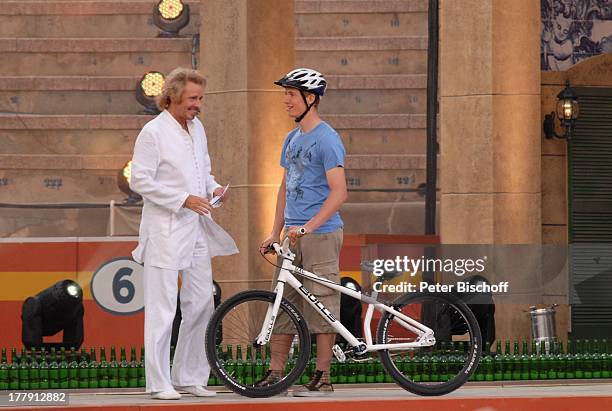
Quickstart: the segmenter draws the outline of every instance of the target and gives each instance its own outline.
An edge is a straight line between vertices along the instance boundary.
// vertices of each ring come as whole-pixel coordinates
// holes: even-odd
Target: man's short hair
[[[157,97],[156,102],[159,109],[164,110],[168,108],[171,102],[171,97],[176,101],[180,101],[187,82],[192,82],[205,88],[206,82],[203,76],[196,70],[180,67],[175,69],[166,77],[162,91]]]

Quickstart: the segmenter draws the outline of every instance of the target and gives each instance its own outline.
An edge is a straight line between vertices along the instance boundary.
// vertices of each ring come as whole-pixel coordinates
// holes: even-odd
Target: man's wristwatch
[[[297,232],[300,237],[306,235],[307,233],[306,227],[302,226],[298,228]]]

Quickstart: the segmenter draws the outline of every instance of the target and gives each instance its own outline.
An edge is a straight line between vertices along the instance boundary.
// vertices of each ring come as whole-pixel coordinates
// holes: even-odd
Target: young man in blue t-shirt
[[[262,251],[273,242],[280,242],[280,235],[284,228],[296,254],[294,264],[334,282],[339,283],[339,256],[343,238],[343,223],[338,211],[347,198],[347,192],[344,169],[345,149],[337,132],[319,117],[318,104],[325,91],[327,83],[322,74],[312,69],[300,68],[290,72],[274,83],[285,88],[283,101],[288,114],[299,125],[286,136],[281,155],[281,166],[286,170],[278,192],[274,224],[271,234],[261,244]],[[316,371],[309,383],[292,392],[296,396],[312,396],[325,395],[333,392],[329,374],[332,352],[336,334],[334,329],[302,299],[297,296],[293,288],[287,286],[285,296],[301,308],[312,333],[316,334],[317,352]],[[273,348],[270,370],[260,385],[280,379],[293,337],[289,329],[283,330],[286,325],[279,317],[272,340]],[[337,292],[306,279],[303,284],[339,319],[340,297]]]

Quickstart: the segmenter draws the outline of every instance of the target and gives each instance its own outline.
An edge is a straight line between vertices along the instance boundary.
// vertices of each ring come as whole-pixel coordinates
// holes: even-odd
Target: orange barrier
[[[0,243],[0,273],[2,280],[0,291],[0,322],[2,326],[0,345],[4,347],[21,347],[21,306],[26,297],[34,295],[58,281],[64,279],[71,279],[80,284],[83,290],[85,314],[84,321],[84,346],[107,346],[111,345],[140,346],[143,340],[143,316],[142,312],[131,315],[115,315],[102,309],[92,298],[89,285],[94,272],[107,261],[120,257],[128,257],[136,242],[131,239],[81,239],[71,238],[67,239],[17,239],[12,242],[4,241]],[[61,341],[61,333],[53,337],[44,339],[46,341]]]
[[[112,345],[141,346],[143,339],[143,312],[117,314],[105,309],[93,298],[90,288],[92,277],[98,269],[111,261],[122,257],[126,260],[136,245],[136,237],[75,238],[18,239],[1,239],[0,244],[0,273],[2,284],[0,288],[0,323],[2,327],[0,334],[0,347],[21,347],[21,305],[26,298],[34,295],[62,279],[71,279],[80,284],[83,290],[85,312],[84,325],[84,346],[107,346]],[[369,280],[361,274],[360,265],[365,247],[373,248],[380,244],[437,244],[440,240],[435,236],[359,235],[345,235],[344,242],[340,257],[341,276],[349,276],[361,284]],[[61,341],[61,335],[57,335],[45,341]]]

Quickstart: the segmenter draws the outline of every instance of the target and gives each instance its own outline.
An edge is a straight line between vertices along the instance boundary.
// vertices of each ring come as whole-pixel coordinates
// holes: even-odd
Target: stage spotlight
[[[483,342],[487,341],[491,343],[495,340],[495,305],[492,294],[489,290],[491,284],[489,280],[479,274],[466,278],[462,281],[467,281],[471,289],[476,289],[480,285],[482,289],[486,289],[486,292],[470,292],[462,293],[461,298],[468,306],[474,314],[480,327]]]
[[[59,348],[64,347],[68,349],[72,347],[78,349],[83,341],[83,319],[84,309],[82,288],[75,282],[69,279],[60,281],[32,297],[28,297],[24,302],[22,308],[22,342],[27,349],[36,348],[49,348],[54,347]],[[63,338],[62,343],[43,343],[43,337],[54,335],[63,329]]]
[[[133,204],[137,203],[142,200],[142,197],[138,194],[131,190],[130,186],[131,176],[131,166],[132,162],[130,159],[125,165],[118,173],[117,180],[118,188],[123,192],[128,195],[128,198],[123,201],[128,204]]]
[[[361,301],[341,293],[340,310],[340,322],[354,335],[359,338],[362,337],[362,326],[361,322],[362,308]],[[349,277],[343,277],[339,280],[341,285],[354,291],[361,292],[361,286],[353,279]],[[340,337],[340,341],[344,341],[344,339]]]
[[[162,73],[155,71],[151,71],[146,73],[145,73],[138,83],[136,89],[136,98],[138,102],[144,106],[144,113],[154,115],[161,113],[160,112],[156,104],[156,97],[161,93],[165,81],[165,77]]]
[[[341,280],[341,285],[346,287],[354,291],[361,291],[361,287],[360,286],[355,280],[349,277],[342,277]]]
[[[176,37],[181,29],[188,25],[190,17],[190,13],[189,6],[185,4],[180,0],[161,0],[154,6],[153,21],[156,26],[162,30],[158,37]]]

